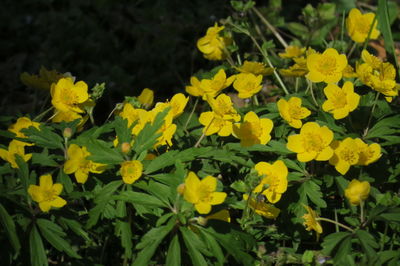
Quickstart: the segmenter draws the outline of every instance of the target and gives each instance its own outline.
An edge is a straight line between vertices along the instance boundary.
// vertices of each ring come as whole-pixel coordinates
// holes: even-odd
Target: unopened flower
[[[300,134],[288,136],[287,148],[292,151],[297,153],[297,159],[302,162],[306,162],[310,161],[314,159],[320,161],[325,161],[330,159],[333,154],[333,150],[330,146],[333,139],[333,132],[326,126],[320,127],[317,123],[313,122],[307,122],[301,127]]]
[[[358,205],[362,202],[360,201],[364,201],[368,198],[370,191],[370,185],[368,181],[365,181],[361,182],[355,179],[353,179],[345,190],[345,195],[352,205]]]
[[[294,45],[289,45],[291,46],[286,47],[284,53],[278,53],[279,57],[284,58],[289,58],[300,57],[305,52],[306,48],[302,48],[298,46]]]
[[[271,204],[269,204],[261,200],[257,200],[257,197],[249,197],[248,194],[244,194],[243,197],[244,200],[247,201],[248,206],[256,212],[257,214],[269,219],[276,219],[280,213],[280,209],[279,209],[275,207]]]
[[[154,99],[154,93],[151,89],[147,88],[145,88],[145,90],[144,88],[139,96],[138,95],[138,100],[144,108],[148,109],[149,108],[152,106]]]
[[[354,91],[353,83],[346,81],[341,89],[337,84],[328,84],[324,89],[324,93],[327,98],[327,100],[323,103],[322,108],[324,111],[332,113],[335,119],[341,119],[347,117],[349,113],[355,110],[359,104],[360,96],[356,93]]]
[[[329,163],[335,166],[335,169],[342,175],[346,174],[350,167],[357,164],[359,160],[359,153],[358,146],[355,140],[351,138],[347,138],[342,141],[333,141],[331,146],[334,150],[334,155],[330,158]]]
[[[233,82],[233,86],[236,91],[238,91],[238,97],[241,98],[249,98],[256,94],[261,90],[262,86],[261,81],[262,83],[262,75],[257,76],[251,73],[241,73],[236,75],[235,81]]]
[[[332,48],[327,48],[322,54],[318,53],[311,54],[307,56],[307,65],[309,72],[306,76],[310,81],[315,82],[335,83],[339,81],[342,77],[342,73],[347,65],[347,57],[343,54],[339,54],[336,49]]]
[[[279,160],[271,164],[264,162],[260,162],[255,165],[255,169],[260,177],[262,176],[261,182],[254,188],[253,193],[261,193],[266,196],[269,202],[274,203],[279,201],[283,193],[287,190],[288,180],[287,181],[288,170],[286,166],[283,161]],[[268,188],[264,189],[267,184]]]
[[[295,128],[300,128],[302,127],[302,123],[301,119],[308,117],[311,113],[306,107],[302,107],[302,102],[301,98],[296,97],[292,97],[287,101],[282,98],[277,102],[277,106],[281,117],[286,121],[287,121],[289,125]]]
[[[267,67],[262,63],[259,62],[247,61],[248,60],[244,61],[243,65],[236,69],[242,73],[251,73],[257,76],[260,75],[264,76],[272,74],[274,70],[273,68]]]
[[[225,58],[226,45],[230,42],[229,38],[223,37],[219,34],[224,28],[224,26],[219,26],[216,22],[213,27],[209,27],[205,36],[201,38],[197,41],[197,47],[203,54],[204,58],[211,60],[221,60]]]
[[[304,207],[307,211],[308,212],[301,217],[305,220],[303,224],[306,226],[306,230],[309,231],[313,230],[317,232],[317,234],[321,234],[323,231],[321,224],[317,221],[318,216],[315,211],[308,206],[303,205]]]
[[[377,28],[378,21],[376,19],[373,26],[372,25],[373,21],[374,21],[375,15],[374,13],[370,13],[362,14],[359,9],[354,8],[350,10],[347,20],[346,18],[346,26],[348,33],[350,37],[354,42],[361,43],[365,42],[372,26],[372,29],[370,36],[370,39],[376,39],[380,36],[380,32]]]
[[[242,146],[246,147],[251,146],[255,144],[261,144],[265,145],[270,141],[271,137],[270,133],[271,133],[273,126],[273,121],[267,118],[259,118],[255,112],[251,111],[244,116],[242,123],[237,123],[233,124],[233,132],[235,137],[239,138],[241,142],[240,142]]]
[[[64,206],[67,202],[59,196],[63,189],[63,185],[59,183],[53,184],[52,176],[49,174],[40,176],[39,186],[35,185],[30,185],[28,189],[28,193],[34,201],[39,203],[39,207],[43,212],[47,212],[53,207],[60,208]]]
[[[184,199],[189,202],[193,204],[196,210],[201,214],[208,214],[211,210],[212,205],[217,205],[223,203],[227,195],[225,192],[216,192],[217,184],[217,178],[210,176],[208,176],[200,180],[194,172],[189,172],[185,180]]]
[[[120,172],[124,183],[128,184],[132,184],[142,176],[143,168],[143,166],[141,162],[137,160],[134,160],[130,161],[126,161],[121,164]]]
[[[7,150],[0,148],[0,158],[10,163],[12,168],[19,168],[15,157],[17,155],[19,156],[26,162],[31,159],[32,155],[33,154],[25,154],[25,146],[28,145],[24,142],[23,142],[16,140],[12,140],[9,144],[8,149],[9,150]]]
[[[87,150],[86,146],[81,147],[75,144],[71,144],[68,148],[67,152],[68,158],[64,165],[64,171],[66,174],[70,174],[74,173],[75,178],[78,183],[84,183],[87,181],[89,173],[100,173],[104,172],[106,165],[94,162],[88,159],[91,154]]]
[[[84,111],[80,105],[89,99],[88,88],[87,83],[80,81],[74,84],[72,78],[62,78],[56,83],[52,84],[51,89],[52,103],[54,107],[58,110],[62,112],[68,112],[70,111],[78,113],[83,113]]]

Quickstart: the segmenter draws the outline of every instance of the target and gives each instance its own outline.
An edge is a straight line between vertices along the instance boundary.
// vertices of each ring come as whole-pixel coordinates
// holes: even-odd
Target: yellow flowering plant
[[[151,89],[133,90],[133,96],[121,96],[115,86],[131,88],[141,78],[146,80],[145,71],[132,74],[133,83],[123,84],[123,78],[109,83],[91,84],[97,77],[76,73],[83,81],[76,81],[72,75],[42,68],[37,76],[21,75],[29,105],[16,105],[0,118],[0,210],[2,257],[8,264],[41,266],[51,264],[82,265],[244,265],[320,265],[376,265],[397,263],[399,244],[398,228],[400,201],[398,193],[400,129],[400,113],[394,43],[390,36],[390,22],[396,18],[388,9],[386,1],[379,1],[378,11],[371,5],[355,3],[363,12],[329,1],[313,5],[309,4],[300,11],[299,3],[293,3],[302,16],[286,16],[288,11],[279,1],[271,1],[267,6],[251,1],[230,1],[231,16],[210,24],[208,29],[198,27],[199,36],[188,42],[190,67],[181,61],[165,62],[165,71],[153,77],[170,76],[171,83],[159,88],[151,81]],[[154,38],[154,42],[167,51],[169,43]],[[101,56],[99,63],[114,72],[116,65],[103,63]],[[184,75],[174,68],[178,63],[187,69]],[[106,89],[107,97],[101,98]],[[22,110],[12,113],[19,106]]]

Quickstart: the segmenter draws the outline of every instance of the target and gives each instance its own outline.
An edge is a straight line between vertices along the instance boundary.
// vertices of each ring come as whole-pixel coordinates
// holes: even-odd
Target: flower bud
[[[185,190],[185,184],[183,183],[181,184],[177,187],[177,192],[178,194],[183,195]]]
[[[127,142],[125,142],[121,144],[121,151],[125,154],[126,154],[130,151],[131,147],[131,145]]]
[[[68,127],[64,129],[63,134],[64,138],[69,138],[71,137],[73,133],[71,128]]]

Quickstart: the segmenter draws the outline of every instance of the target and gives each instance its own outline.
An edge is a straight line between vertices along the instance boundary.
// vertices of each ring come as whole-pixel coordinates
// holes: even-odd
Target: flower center
[[[44,190],[43,192],[43,195],[44,201],[51,201],[55,199],[56,197],[56,196],[52,189],[48,190]]]
[[[358,158],[357,153],[352,150],[346,148],[342,150],[341,150],[339,154],[340,158],[341,158],[347,162],[352,165],[356,164],[358,162]]]
[[[332,74],[335,70],[336,68],[336,60],[334,57],[330,56],[323,56],[320,60],[318,66],[318,71],[326,75]]]
[[[297,106],[290,106],[289,110],[289,114],[292,119],[297,120],[301,119],[302,117],[302,112],[301,107]]]
[[[318,152],[322,151],[324,147],[323,145],[323,141],[320,135],[311,133],[309,133],[303,138],[304,144],[304,148],[305,146],[306,151],[313,151]]]
[[[347,103],[346,94],[342,92],[337,92],[333,98],[331,100],[334,107],[336,109],[344,108],[345,107]]]

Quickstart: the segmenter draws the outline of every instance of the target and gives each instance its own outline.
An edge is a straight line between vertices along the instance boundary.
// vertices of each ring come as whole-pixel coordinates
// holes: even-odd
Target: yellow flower
[[[128,184],[132,184],[133,183],[141,177],[143,169],[143,166],[141,162],[137,160],[133,160],[131,161],[126,161],[121,164],[120,172],[124,183]]]
[[[306,230],[308,231],[313,230],[317,232],[317,234],[321,234],[323,231],[321,224],[318,221],[318,216],[314,210],[313,210],[308,206],[303,205],[304,207],[307,211],[308,212],[301,217],[305,220],[303,224],[306,226]]]
[[[287,121],[289,125],[295,128],[300,128],[302,127],[302,123],[301,119],[308,117],[311,113],[307,108],[301,106],[302,104],[302,99],[297,97],[291,97],[288,102],[282,98],[277,102],[277,106],[281,117],[286,121]]]
[[[361,182],[355,179],[353,179],[345,190],[345,195],[352,205],[358,205],[362,202],[360,201],[364,201],[368,198],[370,191],[370,185],[368,181],[365,181]]]
[[[275,207],[271,204],[266,203],[263,201],[258,200],[254,197],[250,197],[246,194],[244,194],[243,197],[244,200],[247,201],[248,206],[252,209],[259,215],[263,216],[269,219],[276,219],[280,213],[280,209],[279,209]]]
[[[56,83],[59,79],[67,76],[67,74],[61,74],[59,73],[55,70],[48,70],[44,67],[42,66],[39,71],[39,75],[29,74],[25,72],[20,75],[20,78],[23,84],[30,87],[37,89],[49,90],[52,84],[52,83]]]
[[[224,25],[219,27],[217,23],[213,27],[209,27],[205,36],[204,36],[197,41],[197,47],[203,54],[204,58],[211,60],[221,60],[225,58],[225,49],[226,45],[230,42],[229,38],[222,37],[218,34],[224,29]]]
[[[260,75],[262,75],[263,76],[272,74],[274,70],[273,68],[267,67],[263,64],[262,63],[249,61],[246,60],[241,67],[238,68],[238,72],[239,71],[242,73],[251,73],[257,76]]]
[[[271,133],[273,127],[273,123],[270,119],[266,118],[259,118],[255,112],[251,111],[244,116],[242,123],[237,123],[233,125],[233,133],[235,137],[239,138],[241,142],[240,142],[242,146],[246,147],[251,146],[255,144],[261,144],[265,145],[270,141],[271,137],[270,133]]]
[[[359,155],[359,160],[357,164],[358,165],[363,165],[365,166],[370,164],[378,160],[381,156],[381,148],[379,144],[375,143],[373,143],[369,145],[365,143],[360,139],[356,137],[355,141],[358,147]]]
[[[292,58],[301,56],[305,52],[306,48],[302,48],[298,46],[294,45],[291,45],[285,48],[285,53],[278,53],[279,57],[284,58]]]
[[[170,101],[165,102],[156,104],[156,110],[158,107],[160,112],[161,111],[168,107],[172,107],[171,108],[170,112],[172,113],[172,117],[175,118],[182,114],[186,106],[189,99],[190,98],[181,93],[177,93],[172,97]]]
[[[306,162],[310,161],[314,159],[320,161],[326,161],[330,159],[333,154],[333,149],[329,146],[333,139],[333,133],[328,127],[324,126],[320,127],[317,123],[313,122],[307,122],[301,127],[300,134],[288,136],[287,148],[292,151],[297,153],[297,159],[302,162]]]
[[[262,75],[257,76],[251,73],[241,73],[236,75],[236,78],[233,84],[234,89],[238,91],[238,97],[241,98],[249,98],[251,97],[260,91],[262,87],[261,83],[262,81]]]
[[[287,190],[288,180],[287,181],[288,170],[286,166],[282,160],[278,160],[272,164],[272,165],[268,163],[264,162],[260,162],[255,165],[255,169],[259,175],[263,177],[260,183],[254,188],[253,193],[261,193],[266,196],[269,202],[274,203],[279,201],[283,193]],[[268,188],[264,189],[267,184]]]
[[[223,221],[228,223],[232,222],[231,221],[230,215],[228,210],[224,209],[212,214],[205,217],[207,221],[211,219]]]
[[[227,195],[225,192],[216,192],[217,182],[217,178],[210,176],[208,176],[200,180],[194,172],[189,172],[185,180],[185,188],[183,196],[185,200],[193,204],[198,213],[203,214],[208,214],[211,210],[211,205],[217,205],[223,203]]]
[[[185,87],[185,91],[189,94],[196,97],[205,95],[204,94],[204,92],[201,87],[200,88],[201,83],[198,79],[197,77],[193,76],[190,79],[190,83],[192,84]]]
[[[177,126],[172,123],[173,119],[174,109],[177,115],[181,112],[182,106],[185,107],[186,103],[181,103],[181,105],[174,100],[174,102],[168,103],[157,103],[155,107],[149,113],[149,122],[153,123],[158,113],[162,112],[166,108],[170,106],[172,107],[164,119],[164,123],[162,124],[160,128],[157,132],[162,134],[157,140],[157,142],[154,147],[155,148],[161,145],[167,145],[172,146],[172,138],[176,130]],[[179,97],[175,98],[179,100]]]
[[[154,92],[150,89],[146,88],[144,89],[143,89],[141,93],[138,97],[138,101],[140,102],[143,107],[147,109],[151,107],[153,103],[154,99]]]
[[[291,66],[287,69],[280,69],[279,71],[282,75],[292,77],[300,77],[305,76],[308,72],[307,63],[306,58],[302,57],[297,57],[299,58],[293,58],[293,59],[295,62],[295,64]]]
[[[347,59],[344,54],[340,54],[333,48],[327,48],[322,54],[318,53],[311,54],[307,56],[307,65],[309,72],[306,76],[310,81],[315,82],[335,83],[339,81],[342,77],[342,73],[347,65]]]
[[[143,109],[134,108],[131,103],[124,103],[123,109],[122,110],[119,114],[121,117],[128,120],[128,127],[131,127],[133,123],[137,122],[136,123],[132,129],[131,133],[134,135],[138,135],[145,125],[149,120],[150,117],[149,112]]]
[[[333,141],[331,146],[334,150],[334,155],[330,158],[329,163],[335,166],[335,168],[340,174],[345,175],[349,169],[351,165],[356,165],[359,160],[359,153],[358,146],[355,140],[351,138],[347,138],[342,141]]]
[[[63,185],[59,183],[53,184],[52,176],[49,174],[40,176],[39,186],[35,185],[30,185],[28,188],[28,193],[34,201],[39,203],[39,207],[43,212],[47,212],[53,207],[60,208],[64,206],[67,202],[59,196],[62,193]]]
[[[357,78],[358,76],[356,72],[355,72],[353,67],[351,65],[347,65],[343,71],[343,73],[342,73],[344,78]]]
[[[13,124],[9,126],[8,131],[12,132],[17,135],[16,136],[16,137],[23,138],[27,138],[27,137],[23,132],[22,134],[21,129],[23,129],[28,128],[32,126],[38,129],[39,129],[40,123],[31,121],[30,118],[26,117],[21,117],[17,119],[16,123]],[[22,142],[24,144],[28,146],[32,146],[33,144]]]
[[[83,117],[82,116],[81,114],[71,111],[64,112],[56,110],[55,109],[55,113],[52,118],[52,122],[54,123],[67,122],[71,122],[77,119],[80,119],[80,121],[77,126],[79,127],[83,125],[88,120],[88,116],[87,115]]]
[[[205,135],[209,136],[217,132],[219,136],[228,136],[232,134],[233,128],[233,122],[240,122],[240,116],[234,108],[230,97],[224,94],[221,94],[215,99],[208,97],[208,101],[212,109],[212,111],[200,113],[199,121],[204,127],[203,131]]]
[[[26,143],[20,141],[14,140],[13,140],[9,143],[8,150],[2,149],[1,147],[0,152],[0,158],[10,163],[12,168],[19,168],[16,162],[15,155],[18,155],[26,162],[31,159],[32,155],[33,154],[25,154],[25,150],[24,148],[26,145]]]
[[[82,148],[75,144],[71,144],[68,148],[67,152],[68,158],[64,165],[63,169],[66,174],[70,174],[74,173],[77,182],[82,184],[86,182],[88,178],[89,173],[100,173],[104,172],[106,165],[98,163],[92,161],[87,159],[91,154],[88,152],[86,147],[84,145]]]
[[[384,63],[378,58],[370,54],[369,54],[367,50],[362,50],[362,58],[365,63],[357,65],[356,70],[357,74],[359,78],[364,84],[381,93],[386,96],[386,100],[390,102],[393,97],[398,95],[398,90],[395,79],[396,77],[396,71],[393,65],[389,63]]]
[[[85,112],[80,105],[87,101],[89,98],[88,91],[88,87],[86,83],[82,81],[80,81],[74,84],[72,78],[61,78],[57,83],[52,84],[51,89],[52,103],[54,107],[58,110],[62,112],[68,112],[70,111],[80,113]]]
[[[333,114],[334,119],[340,119],[345,118],[348,114],[356,109],[359,103],[360,97],[357,93],[354,92],[353,82],[346,81],[341,89],[337,84],[328,84],[324,89],[324,93],[327,98],[327,100],[323,103],[322,108],[325,112],[329,112]]]
[[[346,26],[348,33],[350,37],[354,42],[361,43],[365,42],[375,17],[374,13],[361,14],[360,10],[353,8],[349,13],[348,17],[346,20]],[[381,32],[377,28],[377,19],[374,24],[370,35],[370,39],[377,39]]]

